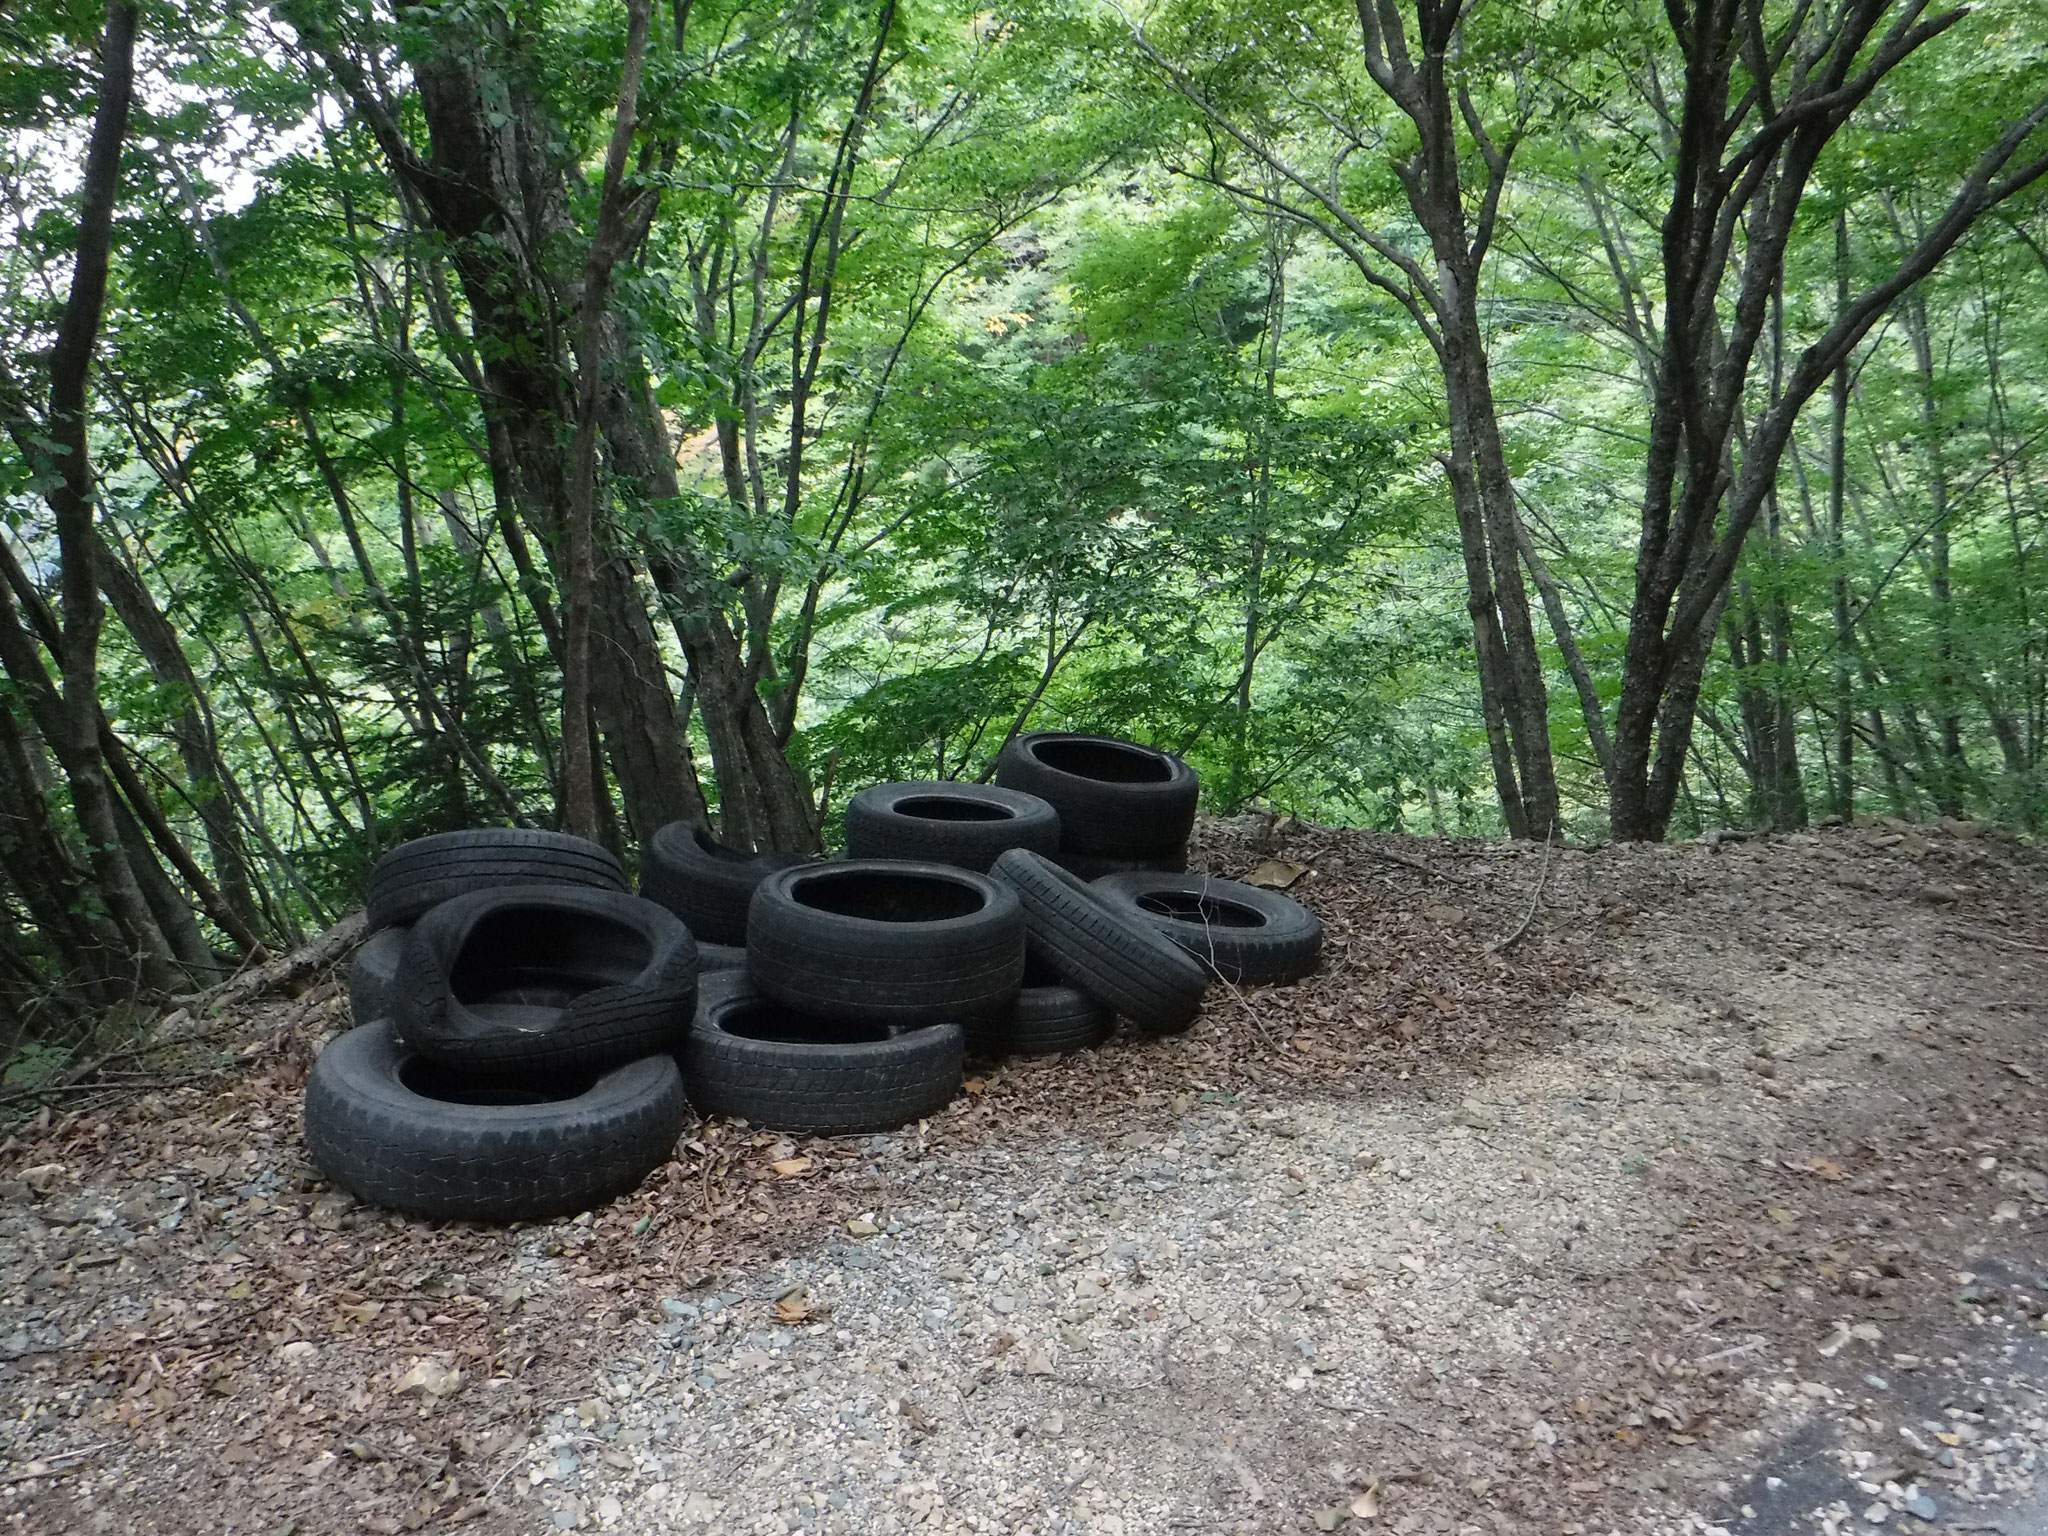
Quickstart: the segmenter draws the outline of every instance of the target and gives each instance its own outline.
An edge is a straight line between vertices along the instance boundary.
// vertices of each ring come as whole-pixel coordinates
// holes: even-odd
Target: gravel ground
[[[278,1065],[206,1098],[71,1118],[9,1150],[14,1203],[0,1218],[0,1389],[10,1400],[0,1518],[22,1529],[394,1531],[450,1522],[503,1531],[1352,1532],[2022,1530],[2041,1446],[2048,1162],[2040,1121],[2044,944],[2037,856],[1991,839],[1882,827],[1716,847],[1539,852],[1246,825],[1206,828],[1203,858],[1224,874],[1277,854],[1314,870],[1299,889],[1332,926],[1332,964],[1303,987],[1214,1000],[1193,1036],[986,1069],[948,1115],[898,1136],[794,1144],[733,1125],[702,1126],[640,1195],[590,1219],[506,1232],[421,1226],[350,1209],[295,1164],[288,1100],[328,1017],[316,990],[267,1031]],[[209,1126],[223,1114],[265,1119],[211,1185],[164,1126]],[[211,1236],[160,1228],[188,1185]],[[1542,883],[1528,938],[1494,951]]]

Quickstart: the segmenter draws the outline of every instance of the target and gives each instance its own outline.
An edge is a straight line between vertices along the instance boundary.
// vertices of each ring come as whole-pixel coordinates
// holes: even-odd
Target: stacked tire
[[[850,860],[778,870],[760,882],[750,900],[744,969],[712,977],[683,1055],[685,1081],[697,1107],[782,1130],[831,1133],[892,1129],[943,1110],[960,1089],[969,1033],[1013,1010],[1025,969],[1025,925],[1019,902],[1004,885],[972,870],[920,861]]]
[[[1252,986],[1291,980],[1315,970],[1320,954],[1321,923],[1297,903],[1276,893],[1184,871],[1200,780],[1180,758],[1132,741],[1074,733],[1040,732],[1013,738],[999,755],[994,786],[931,782],[890,783],[864,790],[848,804],[845,823],[848,854],[869,859],[937,860],[988,873],[1017,894],[1027,930],[1027,973],[1007,1015],[964,1022],[968,1046],[978,1056],[1053,1054],[1102,1044],[1121,1015],[1142,1032],[1171,1035],[1194,1021],[1209,977]]]
[[[1053,808],[1059,821],[1059,841],[1052,855],[1061,866],[1084,879],[1131,871],[1184,871],[1188,844],[1199,797],[1199,778],[1179,757],[1141,744],[1108,737],[1058,732],[1035,732],[1014,737],[999,753],[995,785],[1038,797]]]
[[[353,1028],[323,1049],[307,1081],[304,1127],[313,1161],[332,1179],[370,1203],[429,1217],[495,1220],[540,1218],[585,1210],[631,1189],[671,1154],[688,1111],[676,1058],[695,1013],[699,963],[695,939],[671,911],[631,894],[620,861],[598,845],[556,833],[499,829],[450,833],[409,842],[385,856],[373,871],[368,908],[373,933],[356,955],[348,980]]]
[[[929,781],[874,785],[848,803],[844,861],[729,849],[692,822],[662,827],[643,848],[637,896],[617,858],[596,844],[547,831],[481,830],[417,839],[385,855],[371,875],[370,928],[348,975],[353,1028],[322,1051],[308,1080],[304,1126],[314,1160],[329,1177],[368,1201],[419,1215],[490,1220],[537,1218],[583,1210],[631,1189],[672,1153],[690,1105],[778,1130],[825,1134],[890,1130],[940,1112],[960,1090],[966,1056],[1047,1055],[1102,1045],[1120,1016],[1142,1033],[1171,1036],[1194,1023],[1210,979],[1255,986],[1296,979],[1318,964],[1322,927],[1303,907],[1280,894],[1185,871],[1199,781],[1180,759],[1137,743],[1065,733],[1032,733],[1003,748],[993,786]]]

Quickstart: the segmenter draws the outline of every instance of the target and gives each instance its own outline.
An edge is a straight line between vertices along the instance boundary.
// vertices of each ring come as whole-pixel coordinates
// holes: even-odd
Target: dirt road
[[[2041,1444],[2048,1167],[2040,1120],[2048,930],[2041,859],[1993,838],[1878,827],[1707,847],[1537,851],[1246,825],[1206,827],[1201,857],[1224,875],[1275,855],[1311,869],[1297,890],[1330,924],[1330,965],[1304,986],[1213,1001],[1192,1036],[986,1070],[948,1115],[898,1137],[792,1144],[732,1126],[704,1126],[641,1194],[591,1219],[504,1231],[429,1228],[353,1208],[310,1177],[292,1118],[306,1060],[341,1020],[329,988],[243,1012],[165,1078],[234,1052],[231,1073],[124,1096],[19,1135],[6,1152],[0,1272],[1,1520],[23,1530],[385,1532],[460,1524],[486,1531],[1482,1532],[2020,1530]]]

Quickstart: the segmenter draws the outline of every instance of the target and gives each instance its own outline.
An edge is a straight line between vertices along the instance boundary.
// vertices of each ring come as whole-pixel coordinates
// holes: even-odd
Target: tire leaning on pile
[[[1189,1027],[1199,1011],[1208,976],[1194,958],[1150,926],[1113,907],[1087,884],[1045,858],[1018,849],[998,858],[990,877],[1013,888],[1022,907],[1032,954],[1067,982],[1142,1029],[1155,1034],[1176,1033]]]

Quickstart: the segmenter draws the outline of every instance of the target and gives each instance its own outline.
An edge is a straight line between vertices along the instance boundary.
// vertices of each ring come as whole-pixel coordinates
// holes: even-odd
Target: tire
[[[341,1034],[321,1052],[307,1081],[304,1130],[313,1161],[327,1177],[369,1203],[420,1216],[485,1221],[536,1219],[582,1212],[632,1189],[672,1153],[688,1112],[675,1059],[655,1054],[597,1073],[550,1078],[544,1086],[477,1083],[406,1050],[386,1020]]]
[[[1130,873],[1179,873],[1186,869],[1185,849],[1176,857],[1144,860],[1099,857],[1062,850],[1051,855],[1052,861],[1084,881],[1092,883],[1107,876]]]
[[[942,865],[883,861],[844,861],[779,872],[766,879],[755,892],[749,927],[748,972],[762,993],[789,1008],[824,1020],[883,1026],[976,1025],[1001,1021],[1013,1007],[1025,965],[1025,920],[1013,893],[987,876]]]
[[[982,1056],[1022,1055],[1027,1056],[1055,1055],[1102,1045],[1114,1028],[1114,1015],[1088,995],[1060,981],[1054,972],[1028,962],[1026,976],[1011,1016],[999,1025],[969,1032],[967,1042],[970,1053]]]
[[[408,932],[408,928],[386,928],[373,933],[357,950],[350,964],[347,983],[351,1022],[356,1027],[392,1018],[395,1004],[397,970]]]
[[[985,874],[997,856],[1015,846],[1050,855],[1060,846],[1060,820],[1052,806],[1037,796],[992,786],[944,781],[914,781],[878,784],[856,794],[846,805],[844,824],[848,859],[887,859],[946,864]]]
[[[371,873],[367,917],[372,930],[412,923],[440,903],[474,891],[495,889],[510,884],[550,883],[624,892],[630,888],[620,860],[599,845],[565,834],[541,830],[493,828],[450,832],[412,840],[383,855]]]
[[[1199,798],[1198,776],[1179,757],[1115,738],[1042,731],[1013,738],[999,754],[995,783],[1041,797],[1052,805],[1061,819],[1061,851],[1101,858],[1149,860],[1183,857]]]
[[[1023,908],[1033,954],[1064,980],[1145,1031],[1162,1034],[1186,1030],[1198,1013],[1207,978],[1199,964],[1156,930],[1110,905],[1101,894],[1045,858],[1020,850],[1002,855],[992,869],[992,878],[1013,887]]]
[[[696,1001],[697,948],[682,922],[657,905],[624,893],[551,886],[526,886],[470,894],[441,904],[413,926],[399,963],[394,1018],[400,1038],[422,1057],[471,1074],[514,1075],[589,1069],[676,1047],[687,1034]]]
[[[745,970],[747,962],[747,952],[743,946],[703,943],[698,943],[699,976],[718,971]]]
[[[733,1115],[776,1130],[832,1134],[891,1130],[940,1112],[960,1089],[965,1045],[962,1029],[952,1024],[903,1029],[880,1026],[829,1025],[779,1007],[738,973],[725,972],[705,980],[696,1022],[681,1055],[690,1100],[703,1112]]]
[[[675,913],[699,941],[738,947],[746,942],[749,907],[754,890],[769,874],[807,862],[802,856],[772,851],[748,853],[726,847],[693,821],[677,821],[664,826],[647,842],[642,855],[640,894]]]
[[[1301,904],[1279,893],[1200,874],[1127,873],[1109,876],[1093,883],[1110,903],[1154,927],[1226,981],[1255,985],[1287,983],[1310,974],[1319,966],[1323,935],[1323,923]]]

